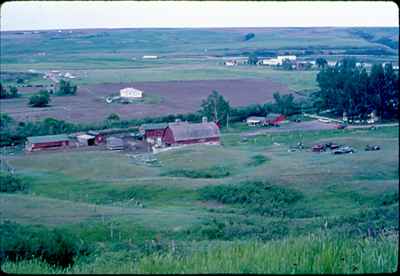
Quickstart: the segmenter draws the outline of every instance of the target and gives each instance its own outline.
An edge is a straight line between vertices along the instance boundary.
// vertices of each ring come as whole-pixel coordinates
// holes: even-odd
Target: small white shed
[[[142,98],[143,96],[143,91],[130,87],[128,87],[120,90],[120,97],[123,98]]]

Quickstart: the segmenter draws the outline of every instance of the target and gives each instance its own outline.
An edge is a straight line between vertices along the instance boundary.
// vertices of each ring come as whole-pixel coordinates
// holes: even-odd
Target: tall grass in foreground
[[[9,273],[37,273],[41,274],[62,273],[158,273],[264,273],[268,274],[283,273],[298,273],[302,274],[309,273],[376,273],[393,272],[397,270],[398,248],[398,235],[382,236],[375,238],[359,238],[351,239],[317,234],[299,238],[290,238],[263,243],[255,241],[226,243],[222,243],[207,251],[199,251],[189,256],[178,256],[171,253],[163,255],[152,255],[144,257],[136,262],[119,261],[112,258],[99,257],[93,262],[88,264],[78,263],[72,267],[65,269],[60,269],[46,264],[38,260],[22,261],[18,263],[7,262],[2,266],[2,270]]]

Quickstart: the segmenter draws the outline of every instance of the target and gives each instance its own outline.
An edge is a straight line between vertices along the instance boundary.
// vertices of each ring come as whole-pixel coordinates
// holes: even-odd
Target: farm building
[[[54,135],[27,137],[26,150],[28,151],[32,151],[51,148],[56,148],[65,147],[69,145],[69,140],[68,136],[64,134],[59,134],[61,135]]]
[[[156,123],[154,124],[143,124],[139,129],[140,133],[143,134],[144,137],[148,143],[155,143],[157,139],[158,138],[162,139],[165,130],[168,126],[168,124],[166,123]]]
[[[165,130],[162,138],[162,142],[167,146],[172,146],[190,144],[205,143],[209,143],[218,144],[220,141],[220,132],[218,127],[216,123],[212,122],[194,123],[194,124],[186,122],[177,122],[175,123],[170,123]]]
[[[109,137],[106,139],[106,143],[107,149],[112,150],[120,150],[124,149],[124,141],[122,139],[115,137]]]
[[[283,115],[281,114],[271,113],[267,115],[265,119],[265,124],[270,125],[277,125],[286,119],[287,118]]]
[[[130,87],[126,87],[128,88],[121,89],[120,92],[120,97],[123,98],[142,98],[143,96],[143,91]]]
[[[156,59],[159,57],[156,55],[145,55],[141,58],[146,59]]]
[[[248,117],[246,120],[247,125],[250,126],[264,125],[266,120],[266,118],[264,117],[254,116],[250,116],[252,117]]]
[[[85,134],[81,134],[76,136],[77,139],[79,144],[85,146],[91,146],[96,144],[96,136]]]
[[[274,58],[270,59],[264,59],[259,63],[262,65],[275,66],[279,64],[279,63],[278,59]]]

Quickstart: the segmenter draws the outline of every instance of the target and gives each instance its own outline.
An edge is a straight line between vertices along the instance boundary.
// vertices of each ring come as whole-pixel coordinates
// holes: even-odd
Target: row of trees
[[[366,118],[368,114],[374,111],[384,119],[398,118],[399,90],[398,91],[399,78],[398,73],[395,72],[391,64],[382,65],[378,64],[373,65],[369,73],[365,68],[356,67],[355,60],[349,59],[345,59],[337,63],[335,67],[323,67],[317,76],[317,81],[320,89],[314,96],[315,107],[319,110],[329,109],[333,111],[336,115],[340,116],[345,112],[351,116],[359,116],[362,118]]]
[[[310,105],[306,100],[296,100],[292,94],[288,94],[282,95],[277,92],[273,94],[274,102],[265,104],[263,105],[255,104],[244,107],[232,108],[227,100],[224,99],[217,91],[213,91],[206,100],[203,100],[199,113],[203,116],[207,116],[208,120],[218,122],[222,126],[228,125],[229,122],[236,122],[245,120],[248,116],[265,116],[269,113],[279,113],[288,116],[295,114],[300,113],[302,107],[306,107]]]

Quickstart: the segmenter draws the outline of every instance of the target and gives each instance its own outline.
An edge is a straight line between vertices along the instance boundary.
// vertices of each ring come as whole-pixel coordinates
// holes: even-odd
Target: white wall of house
[[[127,98],[142,98],[143,96],[143,92],[140,90],[132,88],[125,88],[120,90],[120,97]]]

